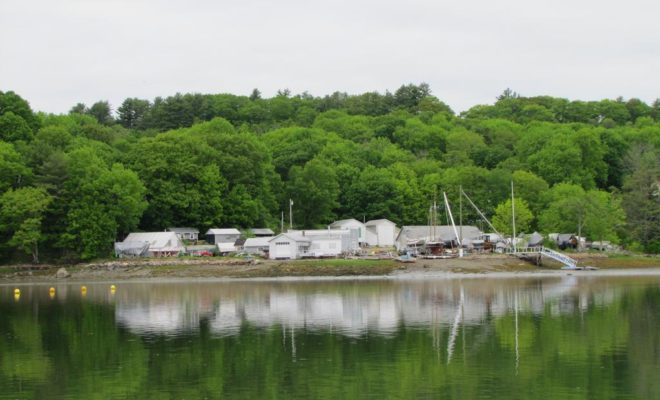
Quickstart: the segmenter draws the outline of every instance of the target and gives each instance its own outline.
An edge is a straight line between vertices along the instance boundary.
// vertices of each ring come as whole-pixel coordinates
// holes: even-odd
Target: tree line
[[[453,205],[458,203],[460,186],[488,216],[493,216],[498,229],[508,231],[511,180],[515,186],[518,231],[575,232],[594,240],[611,240],[635,250],[660,253],[660,111],[660,100],[649,105],[635,98],[584,102],[550,97],[524,97],[507,89],[492,105],[478,105],[459,115],[433,95],[426,84],[402,86],[393,93],[335,94],[322,97],[280,91],[273,98],[263,98],[256,88],[249,97],[226,94],[183,94],[151,100],[128,98],[114,111],[107,101],[75,105],[66,116],[32,111],[29,103],[14,92],[0,92],[0,248],[3,262],[22,259],[75,260],[109,256],[114,242],[133,230],[162,230],[170,226],[219,227],[279,227],[281,214],[294,199],[294,226],[307,228],[322,226],[337,218],[388,218],[400,225],[426,224],[433,194],[445,191]],[[476,211],[463,207],[463,224],[481,224]]]

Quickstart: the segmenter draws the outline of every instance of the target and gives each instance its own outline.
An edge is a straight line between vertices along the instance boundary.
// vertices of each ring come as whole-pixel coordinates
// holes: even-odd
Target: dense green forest
[[[279,91],[273,98],[263,98],[256,88],[250,96],[223,94],[180,94],[151,101],[129,97],[115,111],[107,101],[75,105],[66,116],[34,112],[27,101],[12,91],[0,92],[0,256],[1,260],[75,260],[109,256],[114,242],[133,230],[162,230],[170,226],[227,227],[279,226],[281,211],[288,209],[289,198],[294,200],[294,227],[318,227],[338,218],[388,218],[400,225],[425,224],[434,191],[446,191],[451,202],[458,202],[459,185],[506,232],[510,210],[510,181],[515,182],[519,231],[578,232],[592,240],[613,240],[633,250],[659,253],[660,243],[660,99],[649,105],[637,99],[579,101],[543,96],[526,98],[506,89],[492,105],[478,105],[458,115],[431,93],[427,84],[409,84],[392,93],[334,94],[323,97]],[[478,224],[479,217],[464,206],[464,224]]]

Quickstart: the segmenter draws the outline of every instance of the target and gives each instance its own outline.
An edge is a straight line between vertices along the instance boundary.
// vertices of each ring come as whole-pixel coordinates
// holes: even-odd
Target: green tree
[[[14,146],[10,143],[6,143],[0,140],[0,172],[0,193],[1,193],[12,187],[16,188],[22,186],[31,177],[32,173],[31,169],[26,166],[20,154],[16,151]]]
[[[547,182],[533,173],[527,171],[517,170],[512,174],[515,190],[515,196],[525,200],[533,214],[537,217],[544,207],[543,196],[549,187]]]
[[[74,250],[83,259],[89,259],[110,254],[113,242],[137,227],[139,221],[147,205],[145,198],[145,188],[135,172],[128,170],[118,163],[108,167],[107,163],[98,156],[93,148],[79,148],[70,153],[68,169],[69,178],[66,183],[66,196],[69,206],[65,219],[66,227],[61,239],[63,247]]]
[[[118,116],[118,122],[127,129],[136,129],[142,127],[144,119],[149,111],[151,106],[150,101],[136,98],[127,98],[117,110]]]
[[[579,236],[586,236],[594,240],[610,240],[618,243],[618,231],[626,220],[622,210],[620,200],[615,198],[609,193],[595,189],[586,191],[578,185],[563,183],[553,187],[548,193],[546,200],[547,206],[539,218],[539,224],[545,232],[575,233]]]
[[[115,121],[112,115],[112,110],[110,105],[108,101],[98,101],[91,106],[86,113],[92,116],[101,124],[106,125],[112,125]]]
[[[638,145],[631,148],[626,158],[631,174],[624,179],[623,190],[623,204],[628,220],[628,227],[634,239],[638,241],[650,252],[660,253],[660,163],[657,151],[647,145],[642,146]]]
[[[501,203],[496,207],[492,222],[495,228],[501,233],[507,235],[512,235],[513,231],[513,212],[511,198],[505,202]],[[534,217],[526,201],[522,199],[516,198],[514,203],[515,209],[515,214],[516,234],[520,233],[529,232],[532,222]]]
[[[12,91],[4,92],[0,91],[0,115],[10,112],[22,118],[30,127],[33,132],[37,130],[40,126],[39,120],[30,107],[29,103],[18,95]]]
[[[332,165],[319,159],[314,159],[306,163],[304,167],[293,166],[289,174],[288,194],[294,202],[294,223],[304,228],[315,227],[329,223],[336,217],[334,210],[338,207],[339,187],[337,176]]]
[[[41,228],[44,213],[52,199],[43,188],[21,188],[14,190],[10,189],[0,197],[0,230],[9,234],[8,245],[16,248],[32,255],[32,259],[34,263],[39,263],[39,242],[43,240]]]
[[[143,181],[147,189],[146,197],[149,204],[141,223],[141,228],[159,231],[171,226],[193,226],[201,228],[208,228],[221,223],[223,219],[223,198],[227,189],[227,181],[220,174],[216,161],[217,152],[201,138],[180,133],[173,132],[158,135],[154,138],[144,138],[135,145],[126,157],[128,165]]]
[[[32,129],[24,119],[10,111],[8,111],[1,115],[0,116],[0,139],[9,142],[15,142],[20,140],[25,141],[30,141],[33,136]]]

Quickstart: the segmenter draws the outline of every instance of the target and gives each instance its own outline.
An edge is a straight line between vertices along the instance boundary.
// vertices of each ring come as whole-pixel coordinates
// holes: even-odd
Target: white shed
[[[311,247],[316,249],[319,257],[323,256],[336,255],[343,253],[350,253],[359,250],[358,232],[357,229],[320,229],[316,230],[295,230],[288,232],[294,234],[309,238],[312,242]],[[336,243],[336,246],[329,243],[331,242]],[[321,240],[326,244],[320,244]],[[316,246],[314,244],[318,242]]]
[[[289,233],[283,233],[274,237],[269,240],[269,259],[297,259],[308,253],[311,242],[310,238],[305,237],[301,235]]]
[[[224,228],[220,229],[214,228],[210,229],[206,232],[206,238],[208,243],[213,244],[221,244],[231,243],[232,247],[234,245],[237,239],[241,236],[241,232],[234,228]]]
[[[396,235],[396,224],[390,220],[384,219],[366,221],[366,241],[369,246],[394,246]]]
[[[353,229],[357,230],[358,234],[358,241],[360,244],[367,243],[366,230],[365,224],[355,219],[351,218],[336,221],[330,224],[327,228],[332,230],[339,229]]]

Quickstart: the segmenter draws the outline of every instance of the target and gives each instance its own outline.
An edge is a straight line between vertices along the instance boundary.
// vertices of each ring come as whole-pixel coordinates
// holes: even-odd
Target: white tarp
[[[115,253],[116,257],[124,258],[125,257],[147,257],[150,244],[149,242],[131,241],[125,241],[123,242],[116,242],[114,246]]]

